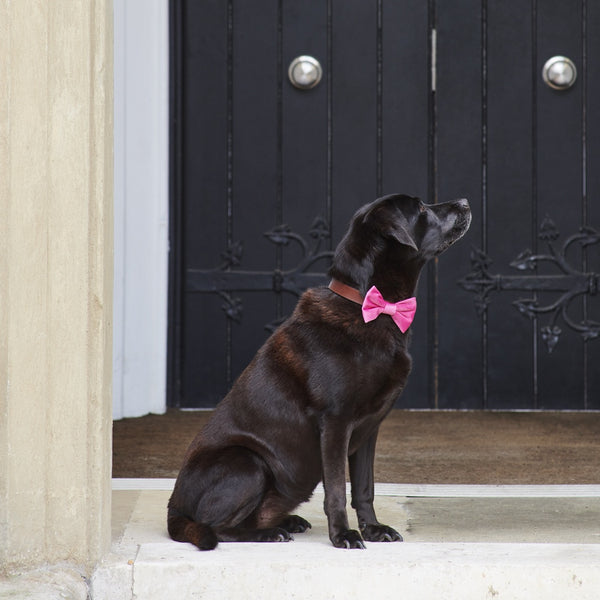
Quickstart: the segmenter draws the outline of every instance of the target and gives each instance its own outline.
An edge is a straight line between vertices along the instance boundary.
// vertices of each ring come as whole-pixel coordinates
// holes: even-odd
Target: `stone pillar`
[[[90,567],[107,548],[110,540],[112,231],[112,0],[0,0],[0,273],[0,564],[6,569],[67,561]]]

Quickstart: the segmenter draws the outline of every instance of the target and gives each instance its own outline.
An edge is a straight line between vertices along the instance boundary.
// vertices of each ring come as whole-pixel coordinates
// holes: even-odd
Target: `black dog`
[[[378,522],[373,507],[374,494],[373,465],[378,428],[404,387],[411,367],[406,330],[414,307],[414,300],[391,306],[414,295],[421,269],[426,261],[444,251],[467,231],[472,217],[466,199],[437,205],[424,205],[419,199],[393,194],[366,205],[354,215],[349,230],[337,248],[330,271],[331,287],[310,289],[302,295],[292,316],[269,338],[217,408],[208,423],[190,445],[169,502],[167,531],[174,540],[195,544],[199,549],[213,549],[219,541],[289,541],[293,533],[304,532],[311,524],[290,512],[309,498],[319,481],[323,481],[330,539],[335,547],[364,548],[363,541],[402,541],[399,532]],[[347,458],[352,488],[352,506],[357,512],[360,533],[349,528],[346,506],[345,471]],[[374,285],[375,311],[366,323],[359,305]]]

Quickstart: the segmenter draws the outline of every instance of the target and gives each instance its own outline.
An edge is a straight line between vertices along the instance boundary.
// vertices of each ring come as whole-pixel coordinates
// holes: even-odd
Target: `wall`
[[[75,1],[71,0],[0,0],[0,233],[0,563],[4,569],[66,560],[91,565],[107,548],[110,539],[112,240],[112,6],[111,0]]]
[[[116,0],[114,4],[115,56],[115,248],[113,415],[114,419],[139,416],[149,413],[164,413],[166,408],[166,362],[168,255],[168,61],[169,57],[168,0]]]

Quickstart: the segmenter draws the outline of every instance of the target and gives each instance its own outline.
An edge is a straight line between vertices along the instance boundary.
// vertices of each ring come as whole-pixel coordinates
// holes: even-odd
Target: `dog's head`
[[[463,199],[436,205],[426,205],[417,198],[395,194],[386,196],[364,206],[356,212],[345,236],[337,247],[330,273],[334,277],[347,284],[356,287],[364,294],[371,285],[376,285],[381,291],[394,288],[393,296],[411,292],[408,288],[415,285],[422,266],[430,259],[440,254],[465,234],[471,222],[471,212],[467,200]]]

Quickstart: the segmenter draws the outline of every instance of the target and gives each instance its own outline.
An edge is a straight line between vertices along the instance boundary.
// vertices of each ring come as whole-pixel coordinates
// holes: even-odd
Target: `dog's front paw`
[[[308,529],[312,527],[308,521],[297,515],[288,515],[278,526],[290,533],[304,533]]]
[[[403,541],[402,536],[394,529],[388,526],[377,523],[378,524],[366,524],[360,529],[364,540],[374,542],[384,542]]]
[[[365,549],[364,543],[362,538],[359,532],[354,530],[347,530],[342,533],[332,537],[331,540],[334,546],[340,548],[354,549],[353,548]]]

